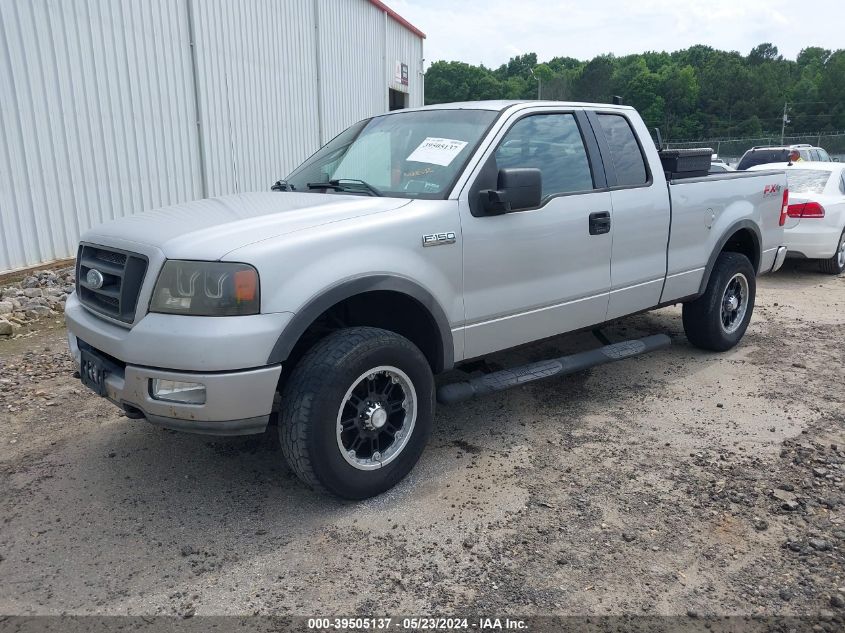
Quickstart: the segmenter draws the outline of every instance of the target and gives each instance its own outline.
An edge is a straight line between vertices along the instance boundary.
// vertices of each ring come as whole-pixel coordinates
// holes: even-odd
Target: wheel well
[[[721,252],[733,252],[745,255],[751,262],[756,273],[759,269],[760,259],[760,254],[756,236],[750,229],[740,229],[733,234],[727,241],[723,247]]]
[[[294,345],[284,366],[292,368],[315,343],[332,332],[347,327],[364,326],[377,327],[394,332],[408,339],[416,345],[426,357],[434,373],[442,372],[444,364],[443,343],[437,323],[427,309],[416,299],[401,292],[386,290],[376,290],[360,293],[335,303],[312,321]],[[283,379],[288,372],[284,370]]]

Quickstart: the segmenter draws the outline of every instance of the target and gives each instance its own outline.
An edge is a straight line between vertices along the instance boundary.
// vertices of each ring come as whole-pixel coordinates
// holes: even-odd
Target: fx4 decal
[[[770,185],[765,185],[763,193],[763,198],[779,195],[783,189],[780,184],[772,184]]]

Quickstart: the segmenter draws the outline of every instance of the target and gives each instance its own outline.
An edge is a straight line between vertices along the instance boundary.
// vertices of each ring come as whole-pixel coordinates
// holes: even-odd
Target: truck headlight
[[[199,316],[225,316],[258,314],[260,310],[259,279],[257,271],[250,265],[241,263],[168,260],[162,269],[155,286],[150,304],[150,312]]]

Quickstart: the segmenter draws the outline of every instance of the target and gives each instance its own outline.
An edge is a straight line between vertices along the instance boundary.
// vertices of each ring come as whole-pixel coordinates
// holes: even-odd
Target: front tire
[[[828,259],[819,261],[819,267],[822,272],[834,275],[842,274],[845,270],[845,230],[843,230],[838,242],[836,251],[832,257]]]
[[[426,358],[416,346],[404,337],[386,330],[367,327],[355,327],[337,331],[318,342],[297,364],[283,390],[279,430],[282,450],[291,468],[301,480],[312,488],[349,499],[363,499],[385,492],[408,474],[420,457],[430,435],[435,404],[433,375]]]
[[[712,271],[704,294],[696,300],[683,304],[683,325],[687,338],[693,345],[702,349],[717,351],[725,351],[734,347],[743,337],[752,316],[756,292],[756,280],[754,268],[746,256],[738,253],[723,252],[718,257]]]

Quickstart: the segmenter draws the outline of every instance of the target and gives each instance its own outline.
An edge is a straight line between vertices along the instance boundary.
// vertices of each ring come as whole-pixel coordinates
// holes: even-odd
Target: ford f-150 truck
[[[665,344],[663,334],[435,387],[434,375],[494,352],[680,301],[687,340],[704,350],[728,350],[741,340],[753,312],[756,275],[778,269],[787,253],[782,246],[787,194],[783,171],[708,174],[710,151],[703,172],[669,169],[635,110],[626,106],[533,101],[446,104],[385,114],[356,123],[328,143],[269,191],[205,199],[127,217],[93,228],[83,236],[77,256],[77,289],[65,306],[69,341],[84,383],[134,417],[173,429],[213,434],[261,433],[276,422],[284,455],[297,475],[313,488],[349,498],[365,498],[389,489],[415,466],[431,432],[436,400],[449,402],[626,357]]]

